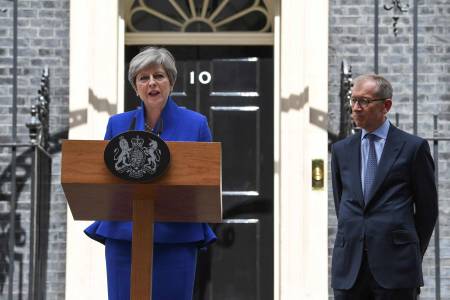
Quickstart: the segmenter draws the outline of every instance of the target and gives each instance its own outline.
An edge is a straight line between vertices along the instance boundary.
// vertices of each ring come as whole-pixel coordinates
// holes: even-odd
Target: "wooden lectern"
[[[172,157],[168,169],[161,177],[149,183],[136,183],[124,180],[112,175],[105,165],[103,154],[108,141],[66,140],[62,144],[61,183],[71,211],[75,220],[99,220],[122,221],[133,220],[132,255],[131,299],[151,299],[153,240],[153,225],[154,221],[175,222],[209,222],[216,223],[222,221],[221,180],[221,148],[220,143],[182,142],[167,142]]]

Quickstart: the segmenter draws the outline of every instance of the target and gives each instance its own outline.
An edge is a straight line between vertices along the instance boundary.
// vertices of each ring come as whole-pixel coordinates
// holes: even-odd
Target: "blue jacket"
[[[211,141],[211,135],[206,118],[202,115],[193,111],[183,108],[177,106],[170,96],[161,114],[162,122],[162,131],[160,136],[163,140],[170,141],[194,141],[207,142]],[[154,243],[198,243],[201,247],[214,241],[216,237],[208,225],[204,223],[170,223],[156,222],[154,225]],[[132,222],[114,221],[96,221],[88,227],[84,231],[88,236],[102,243],[107,238],[132,241]],[[108,140],[123,132],[128,131],[134,117],[136,118],[135,130],[144,130],[145,118],[144,108],[142,104],[138,109],[131,111],[115,115],[110,117],[104,139]]]
[[[361,264],[364,247],[367,252],[368,264],[375,280],[385,289],[413,288],[423,285],[422,260],[430,240],[437,217],[437,192],[434,175],[434,164],[427,141],[398,129],[391,124],[367,203],[364,204],[361,180],[361,132],[336,143],[332,147],[331,169],[335,207],[338,221],[338,228],[332,258],[332,287],[336,289],[350,289],[355,283]]]

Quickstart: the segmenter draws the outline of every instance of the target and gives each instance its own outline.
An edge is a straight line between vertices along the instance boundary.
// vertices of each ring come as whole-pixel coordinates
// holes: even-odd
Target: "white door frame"
[[[261,34],[244,33],[186,34],[180,33],[166,34],[125,34],[126,11],[132,0],[112,0],[79,0],[70,2],[71,34],[70,43],[71,62],[70,69],[70,113],[85,111],[85,121],[72,123],[69,134],[71,139],[102,139],[106,121],[109,115],[123,111],[124,63],[124,49],[126,44],[186,44],[188,40],[197,45],[243,45],[274,45],[274,255],[274,299],[328,299],[328,253],[327,236],[328,198],[326,177],[324,189],[317,191],[311,188],[311,164],[313,159],[323,159],[326,172],[327,154],[328,72],[328,1],[292,0],[274,0],[273,13],[273,32]],[[102,246],[83,236],[82,230],[86,223],[74,222],[68,208],[66,299],[106,299],[106,279]],[[108,104],[106,110],[99,103]]]

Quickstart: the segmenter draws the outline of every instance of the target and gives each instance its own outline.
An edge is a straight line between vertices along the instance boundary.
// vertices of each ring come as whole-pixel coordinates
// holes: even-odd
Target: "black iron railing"
[[[44,69],[42,76],[39,94],[31,108],[31,120],[25,125],[29,128],[30,138],[30,143],[17,143],[17,137],[13,134],[11,143],[0,143],[0,151],[9,152],[11,157],[10,162],[0,175],[0,182],[2,182],[2,190],[0,190],[0,201],[9,201],[9,219],[7,223],[6,213],[0,216],[0,229],[0,239],[2,243],[0,250],[0,294],[2,291],[8,277],[8,299],[13,299],[14,287],[17,286],[19,299],[22,299],[23,289],[23,254],[16,251],[18,247],[24,247],[27,240],[26,231],[22,226],[23,219],[18,211],[18,197],[25,188],[29,179],[30,194],[29,219],[30,223],[28,240],[29,244],[29,258],[28,299],[45,299],[49,220],[51,181],[51,173],[52,159],[49,151],[49,82],[48,69]],[[17,260],[19,265],[19,275],[17,277],[15,267]],[[13,122],[13,133],[15,133],[17,124]],[[14,279],[18,277],[18,281],[15,285]]]
[[[1,199],[9,198],[9,219],[6,223],[6,215],[0,216],[0,220],[4,229],[0,238],[2,245],[0,249],[0,262],[3,266],[0,270],[0,293],[2,292],[6,277],[8,280],[8,299],[13,299],[13,286],[18,286],[18,293],[22,294],[23,288],[22,284],[23,278],[23,260],[22,253],[16,251],[18,247],[25,246],[27,237],[22,224],[25,220],[17,209],[18,196],[25,189],[26,181],[30,177],[30,224],[28,240],[29,244],[29,295],[28,299],[44,299],[46,276],[46,267],[48,243],[49,216],[51,177],[51,157],[46,150],[39,145],[33,144],[26,144],[2,143],[0,149],[9,148],[11,153],[20,149],[26,149],[22,154],[10,158],[15,159],[15,164],[11,163],[3,172],[3,178],[10,181],[10,190],[2,192]],[[16,276],[15,264],[17,260],[19,264],[19,276]],[[14,278],[18,277],[19,283],[14,285]],[[12,227],[11,219],[15,220]]]
[[[353,82],[352,73],[352,68],[350,64],[344,59],[341,64],[340,97],[340,118],[339,139],[345,138],[347,136],[354,133],[354,125],[351,118],[351,105],[350,107],[351,90]]]

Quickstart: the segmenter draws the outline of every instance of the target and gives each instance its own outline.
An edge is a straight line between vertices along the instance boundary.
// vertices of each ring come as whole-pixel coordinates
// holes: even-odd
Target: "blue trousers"
[[[152,300],[191,300],[193,293],[197,254],[198,249],[196,244],[154,244],[153,263],[153,273]],[[106,239],[105,244],[105,252],[107,272],[108,292],[108,300],[130,300],[131,253],[131,242],[122,240],[110,239]]]

